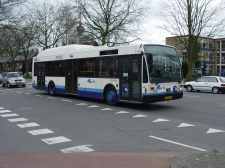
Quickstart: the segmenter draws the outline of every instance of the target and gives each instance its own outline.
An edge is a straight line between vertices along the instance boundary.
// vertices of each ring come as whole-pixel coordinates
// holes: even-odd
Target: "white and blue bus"
[[[38,90],[44,90],[51,95],[78,95],[76,96],[105,100],[108,105],[115,105],[119,102],[140,103],[149,103],[179,99],[183,97],[182,69],[179,57],[175,48],[174,47],[165,45],[142,44],[140,45],[132,45],[111,47],[101,46],[98,47],[86,45],[71,45],[49,49],[43,51],[33,58],[32,87]]]

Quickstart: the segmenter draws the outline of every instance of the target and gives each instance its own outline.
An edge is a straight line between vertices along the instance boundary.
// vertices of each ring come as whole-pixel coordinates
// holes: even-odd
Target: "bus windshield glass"
[[[149,78],[151,83],[156,83],[156,84],[160,83],[175,82],[179,82],[179,84],[182,80],[182,69],[179,57],[175,49],[175,48],[167,46],[153,45],[145,45],[144,48],[146,55],[149,72]]]

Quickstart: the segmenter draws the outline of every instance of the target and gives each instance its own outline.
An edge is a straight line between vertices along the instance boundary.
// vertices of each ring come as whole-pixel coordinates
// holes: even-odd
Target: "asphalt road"
[[[73,96],[50,96],[46,93],[35,90],[31,87],[31,80],[25,88],[4,88],[4,90],[0,95],[0,156],[39,154],[49,154],[84,153],[88,152],[95,153],[105,153],[124,154],[128,153],[143,154],[166,152],[173,153],[204,151],[210,151],[215,150],[225,152],[225,94],[214,94],[207,92],[184,92],[183,99],[145,105],[120,104],[117,106],[109,106],[103,102],[97,100],[80,98]]]

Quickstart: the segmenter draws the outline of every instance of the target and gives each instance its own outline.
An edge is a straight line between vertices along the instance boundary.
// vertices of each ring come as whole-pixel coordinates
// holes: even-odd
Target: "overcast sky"
[[[145,19],[143,24],[145,32],[143,33],[143,37],[140,37],[144,40],[141,42],[148,43],[161,44],[165,44],[165,37],[172,36],[160,28],[158,27],[161,26],[162,26],[163,22],[162,17],[160,17],[160,13],[161,9],[160,3],[161,3],[166,0],[151,0],[150,8],[147,15],[149,15],[150,16]]]

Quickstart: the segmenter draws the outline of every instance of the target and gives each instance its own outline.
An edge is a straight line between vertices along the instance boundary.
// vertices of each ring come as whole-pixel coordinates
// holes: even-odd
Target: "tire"
[[[117,93],[115,89],[113,88],[115,87],[108,87],[105,92],[105,100],[108,105],[112,105],[113,106],[117,104]]]
[[[5,85],[6,84],[2,83],[2,87],[5,87]]]
[[[55,84],[52,82],[50,82],[48,88],[48,93],[52,96],[56,95],[55,94]]]
[[[217,87],[213,87],[212,90],[212,91],[214,94],[218,94],[219,93],[219,89]]]
[[[23,84],[22,87],[25,87],[27,85]]]
[[[192,86],[190,85],[189,84],[186,88],[186,89],[188,92],[192,92],[193,90]]]
[[[7,84],[8,89],[9,88],[11,87],[11,86],[9,82]]]

